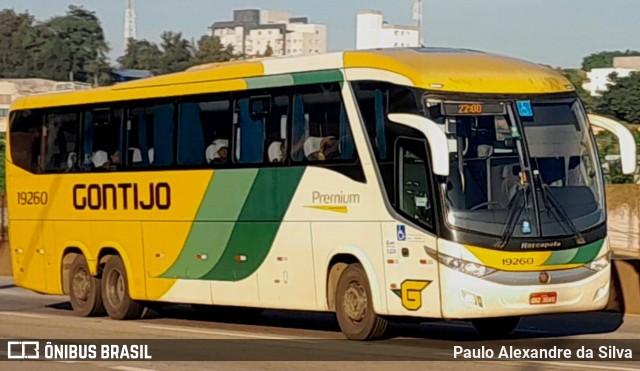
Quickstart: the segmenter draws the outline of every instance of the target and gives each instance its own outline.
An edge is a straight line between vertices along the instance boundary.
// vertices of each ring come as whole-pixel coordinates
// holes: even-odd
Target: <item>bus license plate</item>
[[[555,304],[557,299],[557,293],[555,292],[547,292],[543,293],[534,293],[530,295],[530,304],[532,305],[547,304]]]

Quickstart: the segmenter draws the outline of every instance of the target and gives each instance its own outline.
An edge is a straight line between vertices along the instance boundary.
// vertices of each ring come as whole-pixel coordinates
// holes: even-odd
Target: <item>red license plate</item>
[[[532,305],[547,304],[555,304],[557,300],[557,293],[555,292],[546,292],[542,293],[534,293],[530,295],[530,304]]]

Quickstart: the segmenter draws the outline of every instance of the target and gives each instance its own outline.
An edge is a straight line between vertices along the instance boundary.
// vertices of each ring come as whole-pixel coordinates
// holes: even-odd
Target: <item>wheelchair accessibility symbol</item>
[[[405,241],[406,239],[406,229],[404,225],[397,225],[397,240],[400,241]]]

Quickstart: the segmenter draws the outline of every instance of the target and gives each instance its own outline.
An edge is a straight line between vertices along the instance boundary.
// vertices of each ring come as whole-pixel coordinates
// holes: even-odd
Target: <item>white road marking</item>
[[[14,312],[2,311],[1,313],[0,311],[0,315],[14,316],[19,317],[34,318],[38,318],[43,319],[48,318],[50,317],[46,315],[34,314],[18,312]]]
[[[115,367],[110,367],[110,369],[122,371],[157,371],[153,369],[142,368],[126,366],[113,366]]]
[[[257,339],[282,340],[287,340],[305,342],[316,342],[312,340],[305,340],[293,337],[289,337],[266,335],[259,335],[242,332],[229,331],[225,331],[217,330],[218,331],[206,330],[194,329],[182,327],[172,326],[160,326],[146,325],[141,327],[143,328],[181,332],[201,334],[216,335],[228,336],[235,337]]]

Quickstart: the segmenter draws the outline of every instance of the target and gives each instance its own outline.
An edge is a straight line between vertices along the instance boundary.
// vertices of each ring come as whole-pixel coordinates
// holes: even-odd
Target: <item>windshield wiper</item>
[[[541,192],[547,208],[554,216],[558,221],[570,229],[574,233],[577,244],[581,245],[586,243],[585,239],[579,230],[566,213],[565,211],[552,193],[550,187],[546,184],[541,182]]]
[[[507,245],[513,234],[518,220],[524,209],[525,204],[524,193],[526,192],[526,188],[522,186],[518,186],[519,188],[516,194],[512,200],[509,204],[508,208],[507,223],[499,244],[498,247],[502,249]]]

